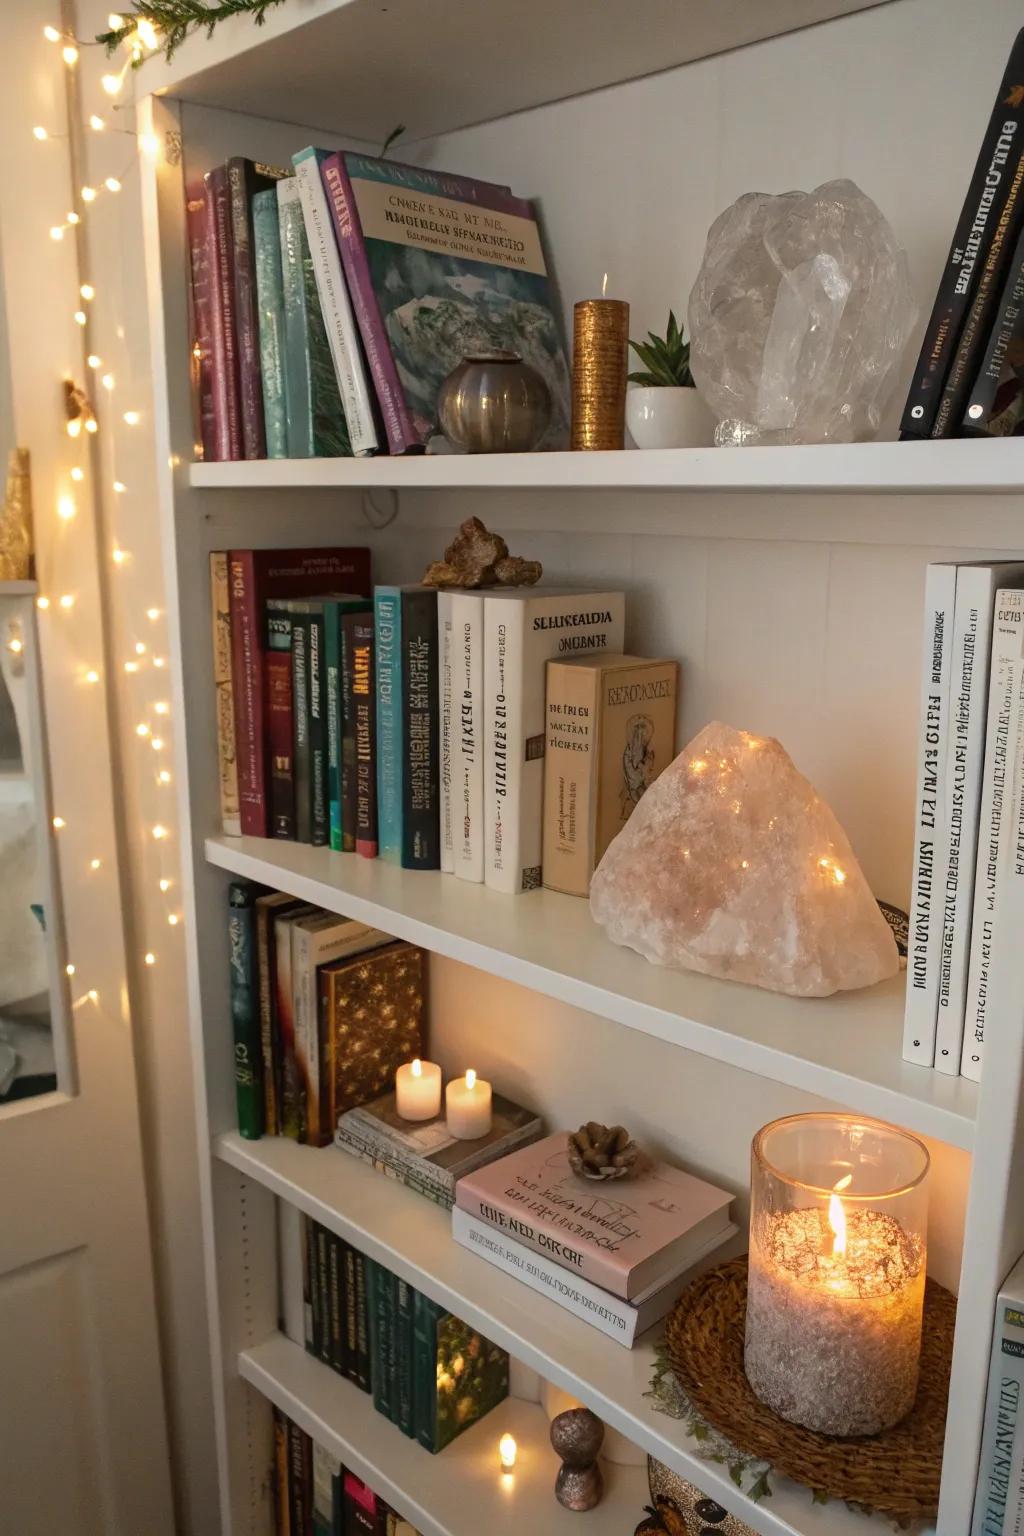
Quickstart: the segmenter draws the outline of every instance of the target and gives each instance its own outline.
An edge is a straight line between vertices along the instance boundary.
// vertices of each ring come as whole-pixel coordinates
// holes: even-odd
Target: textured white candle
[[[446,1118],[448,1131],[455,1139],[470,1140],[478,1139],[490,1133],[492,1121],[492,1092],[490,1083],[477,1078],[475,1071],[469,1069],[464,1078],[452,1080],[446,1087]]]
[[[399,1067],[395,1079],[397,1112],[401,1118],[411,1121],[422,1121],[434,1118],[440,1114],[442,1077],[439,1064],[417,1059]]]

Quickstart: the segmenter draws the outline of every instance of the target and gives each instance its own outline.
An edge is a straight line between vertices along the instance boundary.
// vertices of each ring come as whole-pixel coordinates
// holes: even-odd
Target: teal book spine
[[[314,449],[309,342],[306,314],[306,287],[303,267],[304,231],[299,189],[293,177],[278,182],[277,190],[282,274],[285,398],[287,448],[288,458],[313,457]]]
[[[326,683],[326,720],[328,799],[328,841],[332,850],[341,851],[342,847],[342,771],[341,634],[341,605],[333,600],[324,603],[324,648]]]
[[[392,1419],[390,1357],[391,1359],[391,1274],[382,1266],[370,1260],[366,1260],[370,1363],[373,1405],[376,1411],[386,1418]]]
[[[260,359],[267,458],[283,458],[288,456],[284,366],[284,299],[278,203],[276,187],[256,193],[252,202],[252,217]]]
[[[294,778],[296,825],[296,841],[311,843],[311,764],[308,662],[309,640],[309,617],[297,613],[293,616],[292,639],[294,745]]]
[[[394,1359],[392,1397],[394,1421],[403,1433],[411,1438],[415,1438],[413,1403],[414,1300],[414,1289],[400,1278],[395,1276]]]
[[[309,788],[310,842],[316,846],[326,845],[329,839],[326,710],[326,671],[324,649],[324,621],[323,606],[318,604],[311,608],[308,621],[308,648],[307,659],[309,726]]]
[[[444,1308],[418,1292],[414,1292],[413,1303],[414,1332],[413,1353],[413,1408],[415,1437],[420,1445],[432,1453],[435,1449],[437,1382],[437,1349],[438,1327],[446,1312]]]
[[[401,647],[402,596],[400,587],[380,586],[375,589],[375,660],[377,687],[377,780],[378,856],[400,865],[402,856],[403,715]]]
[[[310,384],[310,397],[313,455],[327,457],[354,456],[342,404],[333,360],[321,310],[313,262],[304,226],[301,231],[302,259]]]
[[[260,889],[248,881],[232,881],[229,890],[229,917],[228,922],[231,1014],[233,1027],[237,1115],[240,1135],[248,1139],[260,1139],[264,1129],[264,1105],[262,1079],[262,1041],[255,968],[256,960],[253,905]]]

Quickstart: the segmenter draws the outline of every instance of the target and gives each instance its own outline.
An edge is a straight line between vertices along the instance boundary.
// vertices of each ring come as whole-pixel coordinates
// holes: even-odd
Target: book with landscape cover
[[[561,1264],[564,1268],[628,1301],[676,1274],[717,1233],[723,1233],[730,1221],[731,1194],[668,1164],[659,1163],[633,1179],[603,1185],[575,1176],[569,1164],[566,1132],[558,1132],[457,1179],[456,1205],[469,1214]]]
[[[312,597],[320,592],[340,589],[370,596],[370,554],[367,548],[232,550],[229,556],[230,612],[236,747],[238,770],[241,831],[247,835],[266,836],[269,823],[267,787],[267,734],[264,701],[265,605],[269,602]]]
[[[423,1053],[425,1037],[426,962],[423,950],[403,941],[393,941],[377,930],[366,931],[375,941],[357,954],[323,962],[317,979],[322,1065],[321,1146],[331,1140],[339,1118],[359,1106],[375,1101],[392,1081],[399,1066]]]
[[[489,590],[484,597],[484,652],[483,665],[485,882],[512,895],[542,885],[542,867],[546,665],[549,660],[601,652],[618,653],[623,650],[625,601],[623,593],[536,587],[507,591]]]
[[[279,182],[277,188],[284,306],[285,378],[289,457],[351,456],[351,445],[318,296],[297,181],[293,176]]]
[[[934,1061],[945,872],[948,855],[947,783],[952,642],[958,566],[952,563],[932,563],[926,571],[917,762],[917,780],[911,910],[908,937],[908,969],[904,1020],[903,1059],[930,1068]]]
[[[421,449],[437,430],[437,399],[441,383],[464,356],[498,349],[515,351],[542,374],[552,395],[552,421],[540,447],[563,448],[568,443],[568,373],[560,328],[533,206],[493,184],[340,150],[323,161],[321,172],[333,216],[343,267],[392,453]]]
[[[361,344],[342,267],[327,197],[319,168],[330,152],[309,147],[294,155],[293,162],[300,190],[302,211],[328,344],[330,349],[353,453],[359,457],[376,452],[379,444],[374,412],[374,397],[361,349]]]
[[[236,737],[228,554],[222,550],[210,553],[212,647],[218,751],[219,791],[222,830],[227,835],[240,835],[241,831],[236,750]]]
[[[262,889],[247,880],[233,880],[228,891],[229,913],[228,930],[229,952],[230,998],[234,1045],[234,1071],[239,1134],[248,1139],[260,1139],[264,1128],[264,1106],[261,1073],[262,1059],[254,935],[253,906]]]
[[[505,1400],[509,1389],[509,1354],[459,1318],[416,1293],[414,1300],[414,1372],[413,1391],[416,1440],[434,1455]]]
[[[1021,231],[1007,275],[981,367],[972,387],[961,424],[964,432],[970,435],[1009,436],[1024,433],[1024,231]]]
[[[460,1177],[509,1152],[537,1140],[543,1133],[542,1120],[532,1112],[495,1093],[492,1102],[492,1127],[488,1135],[471,1142],[451,1137],[443,1112],[433,1120],[413,1123],[398,1116],[393,1090],[374,1101],[340,1114],[335,1135],[335,1145],[373,1165],[449,1209],[452,1205],[456,1182]]]
[[[233,156],[226,165],[230,198],[232,249],[239,373],[239,391],[243,458],[260,459],[266,455],[257,295],[252,202],[257,193],[276,188],[276,182],[289,172]]]
[[[186,212],[191,270],[190,313],[191,366],[197,456],[208,461],[216,458],[217,452],[213,389],[213,311],[215,274],[211,267],[208,228],[209,211],[204,184],[200,181],[188,184],[186,191]]]
[[[223,461],[241,459],[243,449],[241,424],[230,195],[226,166],[219,166],[205,174],[207,210],[206,218],[208,263],[213,279],[211,314],[212,351],[211,378],[216,445],[215,459]]]
[[[945,382],[988,249],[988,241],[1002,211],[1007,181],[1011,179],[1024,142],[1024,29],[1014,42],[949,250],[901,422],[901,438],[923,438],[931,435]]]
[[[691,1281],[693,1266],[716,1250],[739,1229],[730,1222],[690,1256],[678,1274],[627,1302],[570,1272],[565,1268],[456,1206],[452,1213],[452,1234],[455,1241],[510,1274],[535,1291],[551,1299],[629,1349],[637,1337],[665,1317]]]
[[[264,424],[267,458],[284,458],[288,455],[284,363],[284,297],[278,204],[276,186],[255,194],[252,203],[253,241]]]
[[[547,888],[586,897],[594,870],[613,838],[622,830],[643,794],[675,756],[677,662],[601,653],[596,656],[548,662],[547,672],[543,858],[543,879]]]

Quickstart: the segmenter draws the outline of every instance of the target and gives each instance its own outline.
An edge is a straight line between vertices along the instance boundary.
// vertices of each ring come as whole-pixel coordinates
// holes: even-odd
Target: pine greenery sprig
[[[630,340],[630,346],[644,365],[644,370],[628,374],[629,381],[643,386],[670,387],[694,387],[694,380],[689,366],[690,344],[683,339],[683,333],[676,320],[674,313],[670,311],[666,335],[662,338],[649,331],[647,343]]]
[[[98,35],[96,41],[105,46],[108,53],[112,53],[134,33],[139,20],[149,20],[161,33],[161,50],[169,60],[191,32],[204,28],[209,38],[219,23],[233,16],[246,14],[251,16],[256,25],[264,25],[268,9],[284,2],[279,0],[208,0],[132,0],[132,12],[125,15],[121,26]]]

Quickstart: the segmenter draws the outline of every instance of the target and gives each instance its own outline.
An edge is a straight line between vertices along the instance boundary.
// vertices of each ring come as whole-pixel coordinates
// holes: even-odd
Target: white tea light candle
[[[440,1115],[442,1078],[441,1069],[438,1064],[416,1058],[413,1062],[402,1065],[397,1070],[395,1078],[396,1102],[397,1113],[403,1119],[411,1121],[425,1121]]]
[[[511,1472],[515,1467],[517,1451],[517,1444],[515,1439],[510,1433],[506,1433],[501,1436],[499,1443],[499,1458],[502,1471]]]
[[[478,1078],[475,1070],[469,1069],[463,1078],[452,1080],[446,1087],[446,1118],[448,1131],[454,1138],[462,1140],[475,1140],[489,1134],[492,1122],[492,1092],[490,1083]]]
[[[925,1279],[927,1150],[916,1137],[880,1122],[814,1113],[776,1121],[759,1131],[752,1148],[752,1201],[744,1366],[755,1396],[783,1418],[830,1436],[871,1435],[898,1423],[910,1411],[916,1395]]]

